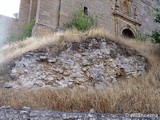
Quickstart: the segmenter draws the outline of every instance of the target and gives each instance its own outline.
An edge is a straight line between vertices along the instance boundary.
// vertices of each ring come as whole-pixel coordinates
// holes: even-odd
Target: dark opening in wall
[[[88,15],[88,8],[86,7],[84,7],[84,14],[87,15]]]
[[[135,38],[135,36],[133,32],[129,29],[124,29],[122,32],[122,36],[126,38]]]

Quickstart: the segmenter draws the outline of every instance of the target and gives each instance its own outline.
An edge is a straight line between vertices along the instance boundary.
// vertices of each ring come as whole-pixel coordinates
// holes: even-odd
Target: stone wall
[[[139,0],[134,0],[134,1],[137,6],[137,12],[138,18],[140,22],[143,25],[140,27],[140,31],[146,34],[151,34],[153,30],[158,29],[160,29],[160,24],[156,24],[154,21],[154,17],[155,19],[153,12],[154,14],[154,8],[160,8],[160,1],[158,0],[140,0],[140,3]]]
[[[29,108],[25,107],[22,109],[17,110],[15,109],[2,107],[0,110],[0,119],[3,120],[38,120],[159,120],[160,118],[160,116],[157,114],[143,114],[139,113],[129,114],[128,113],[124,114],[110,114],[94,113],[90,112],[86,113],[82,113],[74,112],[76,113],[68,112],[61,112],[50,110],[32,110]]]
[[[128,10],[130,14],[123,13],[123,2],[125,2],[125,0],[118,1],[112,0],[82,0],[69,0],[71,1],[63,0],[56,0],[48,1],[39,0],[37,16],[37,23],[35,27],[34,32],[39,31],[39,33],[43,33],[42,31],[48,32],[52,32],[57,30],[58,28],[63,29],[65,29],[68,22],[69,23],[72,19],[73,15],[77,9],[78,10],[81,6],[83,8],[87,8],[89,14],[90,14],[94,15],[98,17],[98,20],[99,26],[104,28],[108,31],[112,33],[112,34],[121,35],[124,29],[128,29],[132,31],[134,35],[139,31],[147,34],[151,34],[152,31],[160,28],[160,25],[154,23],[153,9],[159,6],[158,1],[145,0],[130,1],[128,4]]]
[[[122,33],[124,29],[128,29],[132,31],[134,35],[135,35],[137,31],[139,31],[147,34],[151,34],[153,30],[158,29],[160,29],[160,25],[155,23],[154,22],[153,9],[159,7],[160,5],[159,1],[155,0],[133,0],[128,3],[130,15],[127,15],[123,13],[123,3],[125,0],[116,1],[114,0],[70,0],[44,0],[21,0],[20,11],[18,17],[18,19],[14,20],[9,18],[1,25],[3,29],[6,22],[6,28],[2,31],[8,31],[2,34],[11,34],[16,32],[17,33],[21,31],[25,24],[29,22],[36,17],[36,24],[33,30],[33,35],[42,35],[48,33],[54,32],[60,29],[64,30],[66,28],[66,24],[70,22],[72,19],[73,15],[77,9],[81,7],[83,8],[87,8],[89,14],[90,14],[94,15],[98,17],[98,22],[100,27],[104,27],[105,29],[113,34],[118,35],[122,35]],[[1,17],[1,23],[3,19]]]
[[[78,10],[81,6],[83,10],[84,7],[87,7],[88,9],[88,13],[98,17],[98,23],[100,27],[104,27],[107,31],[108,30],[113,33],[114,31],[114,24],[112,12],[113,12],[112,7],[114,7],[114,2],[109,0],[105,1],[107,0],[77,0],[78,1],[74,0],[70,0],[70,2],[66,1],[67,0],[62,0],[61,3],[60,19],[60,23],[59,26],[61,27],[65,26],[68,22],[72,20],[73,15],[77,9]]]
[[[41,31],[50,32],[55,31],[59,28],[61,29],[65,29],[66,28],[66,24],[70,22],[72,19],[73,15],[77,9],[78,10],[81,7],[87,7],[88,9],[89,14],[92,14],[98,17],[99,21],[99,26],[104,27],[107,31],[108,29],[112,32],[114,32],[114,22],[112,22],[113,18],[112,13],[113,9],[112,8],[114,2],[110,1],[98,0],[90,1],[92,0],[85,1],[87,0],[80,0],[82,1],[74,0],[67,1],[65,0],[60,0],[46,1],[40,0],[38,6],[38,10],[37,14],[36,25],[33,33],[38,34],[39,32],[42,33]]]
[[[52,31],[55,31],[57,29],[59,20],[58,21],[59,16],[58,18],[59,14],[59,8],[60,0],[39,0],[37,11],[36,22],[35,29],[34,27],[33,33],[34,35],[38,34],[39,35],[44,33],[48,33]]]
[[[29,22],[34,19],[36,18],[37,9],[38,1],[39,0],[30,0],[30,7],[29,18]]]
[[[31,20],[35,19],[37,10],[37,4],[38,0],[21,0],[20,9],[19,10],[19,14],[17,19],[19,30],[20,31],[24,26],[25,25],[31,21]]]

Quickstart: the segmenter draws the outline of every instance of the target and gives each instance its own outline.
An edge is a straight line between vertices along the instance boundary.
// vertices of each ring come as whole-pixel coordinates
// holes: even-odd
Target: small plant
[[[80,31],[85,31],[95,27],[97,27],[98,21],[97,22],[97,17],[91,15],[87,15],[85,14],[83,9],[81,8],[78,10],[77,10],[73,16],[73,20],[68,24],[68,28],[75,28]]]
[[[143,33],[139,32],[138,32],[135,37],[137,40],[142,41],[146,41],[152,38],[148,37],[150,36]]]
[[[22,33],[21,34],[21,38],[24,39],[27,37],[31,37],[32,33],[32,30],[35,24],[35,20],[33,20],[29,23],[27,23],[23,29]]]
[[[24,39],[28,37],[31,37],[32,33],[32,28],[33,28],[35,24],[35,20],[30,21],[32,22],[26,24],[23,29],[21,33],[17,34],[14,34],[8,37],[6,43],[10,43],[23,40]]]
[[[7,37],[6,41],[5,42],[6,44],[11,43],[18,41],[22,40],[21,39],[20,35],[18,34],[12,34],[11,36]]]
[[[160,30],[156,30],[158,31],[153,31],[152,34],[151,38],[152,36],[152,42],[155,43],[160,43]]]
[[[154,43],[159,43],[160,45],[160,30],[155,30],[154,32],[153,30],[151,37],[153,38],[152,41]],[[155,9],[155,20],[153,20],[157,23],[160,23],[160,9]]]

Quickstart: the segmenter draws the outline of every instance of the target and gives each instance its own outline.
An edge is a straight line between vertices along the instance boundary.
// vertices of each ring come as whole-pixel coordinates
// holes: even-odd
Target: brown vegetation
[[[149,70],[147,74],[138,78],[126,79],[116,84],[112,87],[101,90],[96,90],[92,88],[80,89],[82,88],[66,89],[54,89],[48,88],[34,89],[30,90],[25,88],[13,90],[1,89],[0,92],[0,106],[5,105],[10,105],[13,107],[20,108],[24,106],[28,106],[34,109],[50,109],[64,111],[82,111],[80,112],[88,111],[93,108],[94,108],[96,112],[119,113],[125,113],[123,112],[132,113],[136,112],[147,113],[160,113],[160,68],[160,50],[159,46],[152,44],[148,42],[142,42],[135,40],[125,40],[121,38],[116,37],[106,32],[102,29],[94,29],[84,33],[79,33],[75,30],[69,31],[64,32],[66,33],[56,33],[52,35],[49,35],[42,38],[30,38],[22,42],[17,43],[1,48],[1,52],[6,54],[5,58],[3,55],[1,62],[18,57],[19,56],[28,51],[34,50],[43,47],[47,45],[53,44],[62,45],[69,40],[70,41],[79,41],[84,40],[89,37],[106,37],[112,40],[116,40],[116,41],[131,47],[131,48],[135,49],[147,57],[151,65]]]

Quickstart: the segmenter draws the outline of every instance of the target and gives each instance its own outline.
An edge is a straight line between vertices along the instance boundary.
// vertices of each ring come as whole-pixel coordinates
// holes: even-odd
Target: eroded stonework
[[[147,59],[136,51],[132,49],[113,41],[109,40],[105,38],[88,38],[87,40],[80,42],[68,42],[62,47],[54,45],[48,46],[48,47],[31,52],[29,52],[22,56],[21,59],[15,62],[15,67],[13,67],[11,73],[11,77],[17,81],[11,81],[4,84],[4,88],[18,88],[22,87],[33,88],[37,87],[68,88],[72,88],[78,86],[84,88],[89,87],[94,87],[98,89],[103,89],[107,87],[111,86],[119,81],[124,79],[133,77],[137,77],[145,73],[147,69],[148,64]]]

